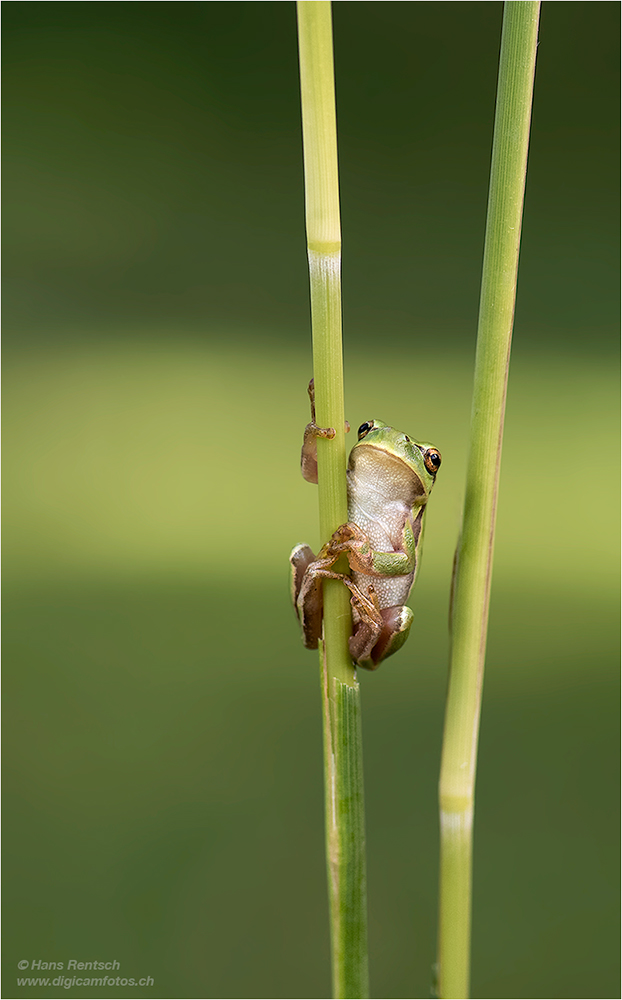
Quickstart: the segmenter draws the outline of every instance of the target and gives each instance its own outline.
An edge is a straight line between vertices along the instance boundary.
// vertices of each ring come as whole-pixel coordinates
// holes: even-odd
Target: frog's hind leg
[[[310,547],[305,544],[299,544],[291,551],[290,562],[292,567],[291,578],[291,591],[292,601],[301,624],[304,644],[307,649],[318,649],[318,640],[321,634],[323,607],[321,580],[313,571],[316,557]],[[312,567],[311,573],[307,573],[308,567]]]
[[[305,648],[316,649],[322,633],[323,604],[322,579],[336,579],[342,581],[352,589],[353,585],[351,580],[343,575],[333,572],[330,568],[338,558],[338,554],[333,553],[330,544],[326,543],[316,557],[308,545],[302,544],[296,546],[289,557],[292,568],[291,585],[293,601],[302,629]]]
[[[292,568],[291,577],[291,596],[294,606],[296,606],[307,567],[317,559],[309,546],[303,543],[295,546],[290,555],[289,560]]]
[[[381,610],[382,626],[373,632],[373,636],[367,636],[365,623],[361,624],[350,641],[350,652],[361,666],[374,671],[383,660],[397,651],[406,642],[413,620],[413,612],[406,606],[395,606]]]
[[[380,610],[377,594],[372,584],[365,594],[347,575],[336,573],[327,567],[328,560],[318,559],[309,565],[309,571],[306,575],[298,602],[299,614],[305,630],[305,618],[309,616],[310,592],[315,586],[320,610],[320,615],[316,622],[321,621],[321,588],[319,584],[322,579],[338,579],[350,590],[354,619],[354,631],[349,640],[349,650],[354,663],[374,671],[383,659],[397,650],[406,640],[413,618],[412,612],[406,607],[398,606]],[[318,605],[313,603],[314,617]],[[316,643],[309,648],[318,648]]]

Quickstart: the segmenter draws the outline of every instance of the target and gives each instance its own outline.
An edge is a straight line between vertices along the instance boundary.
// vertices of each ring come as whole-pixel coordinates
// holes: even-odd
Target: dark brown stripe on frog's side
[[[412,527],[415,544],[416,546],[418,544],[422,529],[423,518],[425,510],[425,504],[419,508],[416,516],[412,522]]]

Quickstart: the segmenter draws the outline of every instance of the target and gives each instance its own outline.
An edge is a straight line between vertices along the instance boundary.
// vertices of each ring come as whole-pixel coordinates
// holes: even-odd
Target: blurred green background
[[[317,659],[303,649],[288,601],[287,554],[298,540],[318,544],[316,496],[297,471],[311,365],[294,3],[12,3],[4,5],[5,243],[4,419],[5,423],[5,996],[314,998],[330,996],[323,838],[321,740]],[[513,359],[509,392],[479,766],[475,855],[473,997],[618,997],[618,361],[618,4],[543,4]],[[501,14],[501,3],[335,3],[334,18],[344,241],[344,320],[347,416],[354,427],[375,415],[440,447],[444,461],[429,511],[422,573],[414,596],[415,628],[405,649],[377,673],[363,676],[372,996],[427,997],[435,948],[437,861],[436,793],[446,680],[448,588],[461,508]],[[153,976],[153,987],[122,989],[17,988],[17,961],[119,960],[121,976]]]

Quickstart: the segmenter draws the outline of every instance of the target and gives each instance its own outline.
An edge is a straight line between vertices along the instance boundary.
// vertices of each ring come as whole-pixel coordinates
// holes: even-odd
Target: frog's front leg
[[[331,440],[335,437],[335,428],[321,428],[316,424],[314,381],[311,378],[308,387],[311,409],[311,421],[305,426],[301,458],[301,470],[304,480],[314,484],[318,484],[317,459],[317,438],[320,437]],[[350,429],[349,424],[346,420],[345,425],[346,434]]]
[[[343,525],[334,532],[330,543],[334,552],[346,554],[352,569],[367,575],[382,577],[391,577],[405,575],[413,572],[416,564],[416,541],[412,526],[407,519],[402,531],[401,548],[393,551],[378,551],[373,549],[368,534],[352,521]]]

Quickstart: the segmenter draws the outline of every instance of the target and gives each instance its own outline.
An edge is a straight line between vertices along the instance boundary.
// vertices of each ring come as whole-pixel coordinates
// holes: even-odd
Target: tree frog
[[[350,654],[355,665],[375,670],[385,658],[398,650],[407,639],[413,618],[413,612],[405,605],[419,566],[425,508],[441,462],[440,451],[429,443],[419,443],[378,419],[365,421],[358,429],[358,440],[350,452],[347,474],[348,494],[348,522],[340,526],[316,556],[307,544],[296,545],[291,554],[293,600],[301,624],[304,646],[316,649],[322,628],[322,579],[340,579],[350,591],[354,626],[349,642]],[[301,460],[302,474],[307,481],[317,484],[317,436],[334,437],[333,428],[317,428],[312,381],[310,387],[312,419],[305,429]],[[351,575],[333,572],[332,566],[344,552],[348,559]]]

